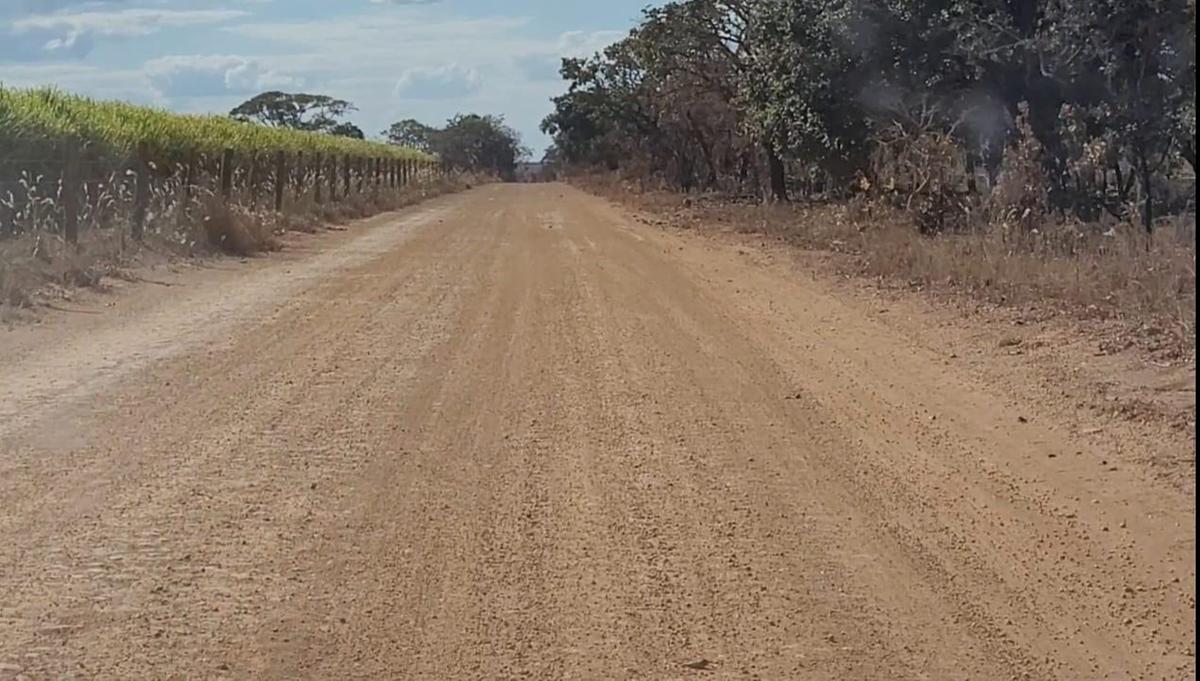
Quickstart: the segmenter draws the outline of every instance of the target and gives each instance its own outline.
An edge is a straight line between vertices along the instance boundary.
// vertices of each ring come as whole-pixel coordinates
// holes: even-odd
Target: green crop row
[[[0,87],[0,154],[27,154],[70,145],[86,145],[91,153],[126,157],[139,154],[156,161],[183,161],[202,155],[218,154],[227,148],[239,153],[293,152],[373,158],[421,160],[430,158],[414,150],[387,144],[241,122],[226,117],[207,115],[182,115],[120,102],[98,101],[52,89],[13,89]]]

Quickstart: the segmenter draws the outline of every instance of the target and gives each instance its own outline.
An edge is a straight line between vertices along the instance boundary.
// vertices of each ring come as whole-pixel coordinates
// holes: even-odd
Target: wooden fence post
[[[182,163],[182,172],[180,204],[177,211],[177,224],[181,229],[187,221],[193,191],[194,159],[189,158]]]
[[[322,185],[324,180],[323,167],[323,158],[321,154],[316,154],[313,165],[314,179],[314,200],[317,205],[321,205],[323,201],[322,192]]]
[[[220,194],[228,202],[232,192],[235,158],[233,149],[224,149],[222,156],[220,174]]]
[[[145,225],[150,195],[150,169],[140,149],[134,161],[135,179],[135,188],[131,230],[131,235],[135,241],[143,241]]]
[[[303,200],[305,182],[307,178],[307,169],[305,163],[305,153],[301,151],[296,153],[295,162],[294,174],[293,178],[295,199],[298,203]]]
[[[249,196],[248,204],[251,210],[256,209],[258,194],[257,189],[260,182],[261,168],[260,158],[258,152],[251,152],[249,156],[249,167],[246,182],[246,186]]]
[[[275,212],[281,212],[283,208],[284,193],[287,182],[287,171],[286,156],[284,151],[277,151],[275,154],[275,167],[274,208]]]
[[[329,186],[330,202],[337,202],[338,168],[337,155],[332,153],[330,157],[329,176],[328,175]]]
[[[182,185],[184,209],[185,211],[191,200],[193,191],[194,171],[195,162],[190,158],[183,163],[183,172]]]
[[[76,244],[78,240],[78,232],[80,205],[79,198],[80,185],[79,178],[79,149],[74,143],[68,142],[62,178],[61,193],[64,212],[64,238],[68,244]]]
[[[87,167],[83,174],[84,180],[82,184],[83,199],[88,207],[90,215],[90,226],[94,227],[104,223],[109,211],[104,210],[108,205],[99,200],[105,182],[97,171],[98,156],[89,146],[85,146],[82,156],[82,163]]]
[[[350,196],[352,190],[351,179],[352,181],[351,158],[348,156],[343,156],[343,171],[344,187],[343,198],[347,200]]]

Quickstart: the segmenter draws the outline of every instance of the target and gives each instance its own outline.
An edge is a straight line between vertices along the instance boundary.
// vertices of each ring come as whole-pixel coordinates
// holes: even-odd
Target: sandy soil
[[[1192,436],[1166,424],[1098,414],[1042,359],[1015,356],[989,329],[972,330],[918,304],[859,297],[748,246],[647,227],[613,205],[563,186],[489,186],[295,243],[285,255],[179,272],[0,334],[0,678],[192,679],[1185,679],[1195,673],[1195,547]]]

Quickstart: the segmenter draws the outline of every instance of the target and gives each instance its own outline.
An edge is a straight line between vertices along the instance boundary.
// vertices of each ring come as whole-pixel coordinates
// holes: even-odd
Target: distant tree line
[[[835,196],[857,191],[888,192],[920,201],[933,213],[960,194],[991,192],[1019,183],[1014,201],[1092,220],[1106,214],[1141,219],[1149,230],[1157,215],[1194,204],[1195,140],[1195,0],[682,0],[645,11],[643,21],[629,36],[590,58],[563,60],[561,72],[569,87],[542,126],[555,142],[547,158],[565,164],[619,168],[661,178],[681,189],[765,194],[781,202],[796,194]]]
[[[522,145],[519,134],[504,122],[503,117],[487,115],[468,114],[454,116],[441,128],[430,126],[409,118],[394,124],[383,134],[392,143],[421,150],[436,156],[453,167],[466,170],[492,173],[506,180],[513,180],[518,161],[529,153]]]
[[[529,153],[521,144],[520,136],[498,116],[470,114],[460,115],[449,120],[443,128],[437,128],[409,119],[394,124],[381,134],[389,142],[431,154],[453,169],[494,174],[505,179],[513,179],[518,161]],[[350,102],[323,95],[270,91],[256,96],[233,109],[230,114],[235,119],[277,127],[283,127],[362,139],[366,136],[360,128],[343,119],[358,109]]]

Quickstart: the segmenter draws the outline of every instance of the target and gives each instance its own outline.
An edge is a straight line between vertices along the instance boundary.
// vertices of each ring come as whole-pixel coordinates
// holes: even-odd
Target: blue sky
[[[411,117],[436,125],[457,112],[501,113],[539,155],[548,142],[538,131],[539,120],[550,110],[549,98],[563,90],[556,72],[559,57],[587,55],[621,36],[633,26],[647,0],[0,0],[0,83],[13,86],[50,85],[98,97],[123,99],[181,111],[223,112],[265,89],[304,90],[348,99],[360,108],[352,120],[370,134],[378,134],[392,121]]]

